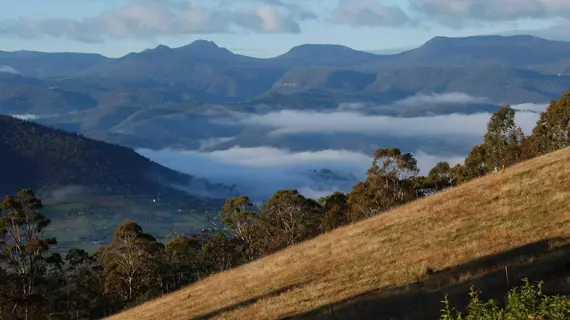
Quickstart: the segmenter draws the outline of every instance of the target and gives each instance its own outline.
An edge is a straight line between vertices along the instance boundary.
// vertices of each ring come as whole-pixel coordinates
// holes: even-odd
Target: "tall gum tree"
[[[50,252],[50,247],[56,244],[55,238],[45,238],[42,231],[50,224],[50,220],[41,215],[42,201],[29,189],[23,189],[14,196],[6,196],[0,204],[0,263],[4,262],[7,267],[16,277],[15,287],[19,290],[18,297],[13,297],[15,313],[21,310],[23,319],[33,319],[38,315],[33,312],[40,309],[34,307],[42,304],[42,294],[40,290],[43,277],[48,273],[51,268],[61,268],[61,255]]]

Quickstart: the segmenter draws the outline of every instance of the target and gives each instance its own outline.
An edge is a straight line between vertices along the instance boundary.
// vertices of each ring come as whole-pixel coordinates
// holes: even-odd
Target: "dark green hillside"
[[[129,148],[113,145],[31,123],[8,116],[0,116],[0,164],[5,171],[0,182],[0,192],[5,194],[24,187],[30,187],[42,192],[47,192],[61,186],[78,185],[89,188],[93,193],[104,194],[136,195],[145,194],[169,194],[188,197],[185,193],[173,189],[168,186],[186,186],[191,184],[195,178],[161,166],[141,156]],[[222,186],[212,185],[212,192],[223,190]]]

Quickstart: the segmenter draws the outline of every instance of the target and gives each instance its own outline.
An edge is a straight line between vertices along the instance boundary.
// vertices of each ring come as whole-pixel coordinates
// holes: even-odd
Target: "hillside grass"
[[[131,319],[166,319],[170,320],[203,318],[220,319],[275,319],[302,314],[370,292],[384,292],[412,285],[430,269],[435,273],[465,265],[475,260],[499,254],[539,242],[553,243],[553,239],[566,239],[570,233],[570,149],[558,152],[523,163],[506,170],[407,205],[356,224],[347,226],[233,270],[211,276],[184,289],[109,318],[114,320]],[[454,281],[460,282],[483,275],[466,272]]]

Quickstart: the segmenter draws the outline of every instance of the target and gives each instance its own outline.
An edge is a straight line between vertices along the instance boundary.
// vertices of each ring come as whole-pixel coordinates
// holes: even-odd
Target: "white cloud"
[[[13,114],[9,115],[11,116],[18,119],[25,120],[36,120],[41,118],[42,117],[32,114]]]
[[[417,12],[428,19],[437,21],[446,25],[456,27],[460,27],[473,22],[491,22],[514,21],[525,19],[564,18],[570,18],[570,2],[566,0],[451,0],[411,0],[412,7]]]
[[[525,135],[529,135],[532,134],[532,131],[536,125],[537,122],[540,116],[539,113],[533,112],[528,112],[520,111],[522,112],[517,112],[515,115],[515,122],[522,128]]]
[[[14,68],[10,66],[4,65],[0,65],[0,73],[20,74],[22,74],[19,71]]]
[[[566,0],[417,0],[401,1],[396,5],[391,5],[381,0],[340,0],[338,7],[334,10],[332,22],[343,23],[355,26],[392,26],[396,27],[426,25],[434,23],[454,28],[459,28],[471,26],[480,26],[486,23],[513,22],[528,19],[551,19],[555,18],[570,19],[570,1]]]
[[[244,3],[251,2],[272,6],[272,7],[284,9],[300,20],[307,19],[316,19],[317,17],[315,13],[309,9],[304,6],[305,3],[303,1],[289,0],[246,0],[240,2]],[[232,5],[237,2],[234,0],[221,0],[220,3],[225,6],[228,5]]]
[[[412,22],[406,13],[399,6],[388,6],[373,0],[341,0],[339,5],[333,13],[332,20],[333,23],[340,23],[355,26],[364,26],[368,27],[385,26],[402,26],[411,24]]]
[[[343,103],[336,110],[330,111],[298,110],[287,109],[263,114],[233,114],[234,119],[224,122],[230,124],[240,124],[248,126],[268,127],[271,131],[270,135],[284,135],[306,133],[357,133],[375,135],[386,135],[405,138],[426,136],[443,138],[448,137],[454,138],[463,137],[483,137],[491,114],[482,112],[473,114],[456,113],[452,114],[409,117],[397,117],[369,114],[387,107],[397,109],[409,108],[411,110],[427,106],[439,106],[450,105],[455,106],[477,104],[494,104],[488,98],[471,96],[463,93],[452,92],[441,94],[419,94],[397,101],[391,105],[372,107],[359,103]],[[547,104],[533,104],[529,103],[511,106],[519,111],[516,116],[517,120],[524,131],[530,133],[534,127],[538,118],[537,113],[545,110]]]
[[[199,150],[203,150],[217,145],[222,143],[229,142],[235,139],[235,137],[221,137],[217,138],[213,138],[205,139],[199,141],[200,146]]]
[[[460,136],[475,137],[482,136],[486,130],[486,125],[490,118],[490,114],[482,113],[470,115],[460,114],[442,115],[427,117],[403,118],[397,118],[386,116],[368,115],[356,112],[333,112],[329,113],[312,111],[283,110],[278,112],[259,115],[240,115],[239,122],[245,125],[265,126],[272,129],[271,135],[279,135],[305,133],[363,133],[379,135],[388,135],[401,137],[432,136],[443,137],[447,136],[454,137]],[[521,112],[516,115],[519,122],[525,131],[534,127],[538,116],[534,113]]]
[[[247,148],[235,147],[230,149],[205,153],[206,152],[167,149],[158,151],[142,149],[137,152],[163,165],[188,174],[209,179],[211,181],[231,185],[236,184],[238,189],[244,194],[256,199],[264,199],[278,190],[291,188],[302,190],[307,196],[338,191],[349,191],[355,181],[319,181],[311,178],[309,171],[327,168],[341,174],[357,176],[357,180],[364,178],[365,173],[371,162],[370,156],[361,153],[341,150],[332,150],[296,152],[268,147]]]
[[[163,165],[182,172],[229,185],[235,184],[242,193],[257,200],[264,199],[280,189],[296,189],[306,196],[316,198],[337,191],[346,192],[350,191],[354,183],[365,178],[366,170],[371,166],[372,156],[361,153],[343,150],[332,150],[293,152],[287,150],[269,147],[245,148],[235,147],[230,149],[205,153],[206,152],[167,149],[158,151],[157,150],[139,149],[137,152]],[[422,174],[427,174],[432,167],[439,161],[447,161],[453,165],[463,161],[463,156],[445,156],[431,155],[419,150],[414,153]],[[330,169],[343,176],[355,178],[344,181],[338,180],[334,181],[310,179],[309,170],[319,170],[325,168]]]
[[[540,113],[544,111],[545,111],[549,104],[550,103],[535,104],[537,103],[523,103],[525,104],[512,105],[511,107],[516,110],[530,112]]]
[[[18,119],[25,120],[32,120],[30,121],[37,120],[51,118],[59,117],[61,115],[57,114],[43,114],[41,115],[37,114],[27,113],[25,114],[8,114],[8,115]],[[68,114],[72,114],[76,112],[72,112]]]
[[[427,95],[423,94],[418,94],[402,100],[396,102],[395,105],[398,106],[414,107],[426,104],[454,104],[477,103],[490,103],[490,99],[483,97],[474,97],[464,93],[454,92],[448,93]]]
[[[543,38],[561,41],[570,41],[570,20],[561,20],[550,26],[546,28],[537,30],[527,31],[521,31],[515,33],[517,34],[529,34]]]
[[[341,103],[336,111],[343,111],[356,112],[360,111],[367,112],[377,112],[381,114],[387,110],[398,111],[408,110],[423,115],[423,112],[432,112],[430,108],[436,106],[454,107],[454,110],[469,111],[468,109],[463,109],[463,107],[469,108],[476,104],[482,104],[493,105],[492,101],[485,97],[475,97],[464,93],[456,92],[446,92],[448,93],[418,94],[399,100],[389,105],[371,106],[364,103],[355,102],[349,103]]]
[[[109,39],[134,38],[151,38],[161,36],[171,36],[200,33],[228,33],[243,30],[264,33],[273,33],[277,32],[294,33],[301,32],[297,19],[298,14],[292,12],[282,5],[272,4],[267,0],[263,1],[249,0],[239,7],[231,6],[201,6],[192,1],[166,0],[132,0],[115,7],[96,16],[87,17],[82,19],[54,18],[44,19],[22,18],[0,22],[0,34],[10,34],[22,37],[31,37],[50,36],[60,38],[68,38],[85,42],[99,42]],[[309,17],[304,15],[299,19]]]
[[[458,164],[462,164],[464,162],[465,156],[459,155],[434,155],[426,153],[423,151],[419,150],[414,153],[414,157],[416,158],[418,166],[420,169],[420,174],[427,175],[431,169],[439,162],[443,161],[447,161],[450,165],[450,166],[454,166]]]
[[[207,153],[203,153],[192,151],[176,151],[190,156],[198,154],[205,155],[210,159],[219,163],[233,164],[237,164],[244,167],[254,168],[287,167],[294,167],[300,163],[305,163],[309,168],[314,164],[325,163],[338,166],[346,167],[359,166],[364,163],[369,164],[370,160],[368,156],[361,153],[342,150],[326,150],[314,152],[310,151],[300,152],[293,152],[286,150],[270,147],[260,147],[250,148],[234,147],[227,150],[218,150]]]

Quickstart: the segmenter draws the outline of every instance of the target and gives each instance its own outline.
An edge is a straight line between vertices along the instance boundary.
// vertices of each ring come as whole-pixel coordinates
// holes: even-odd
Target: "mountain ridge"
[[[509,45],[534,45],[538,42],[542,45],[563,45],[569,48],[570,42],[547,39],[529,35],[480,35],[465,37],[450,37],[436,36],[416,48],[393,54],[377,54],[354,49],[343,45],[335,44],[316,44],[306,43],[295,46],[286,52],[272,57],[258,58],[237,54],[226,48],[218,46],[215,42],[201,39],[182,46],[173,48],[161,44],[154,48],[145,49],[139,52],[132,52],[116,58],[110,58],[97,53],[59,52],[47,52],[23,50],[17,51],[0,51],[0,65],[10,65],[9,61],[16,56],[27,59],[50,57],[64,59],[85,58],[84,65],[77,61],[78,66],[71,71],[81,71],[97,64],[110,61],[125,60],[126,58],[157,51],[186,53],[191,56],[212,59],[225,59],[239,57],[242,61],[249,60],[261,63],[270,61],[274,64],[289,63],[297,66],[317,63],[318,59],[314,57],[312,61],[288,62],[300,56],[305,59],[312,54],[324,54],[330,56],[337,54],[346,55],[357,58],[351,61],[336,62],[324,65],[337,65],[349,66],[375,62],[371,60],[377,60],[386,65],[394,62],[389,59],[405,56],[409,56],[416,51],[443,44],[447,45],[452,44],[488,45],[494,43],[502,46]],[[40,76],[37,72],[31,76]],[[95,61],[90,64],[89,59]],[[564,53],[569,49],[565,48]],[[18,70],[18,65],[14,68]]]
[[[238,55],[225,47],[219,46],[216,42],[205,39],[199,39],[187,44],[176,47],[171,47],[162,43],[153,48],[148,48],[138,52],[131,52],[115,58],[108,57],[100,53],[92,53],[57,51],[50,51],[22,50],[4,51],[0,50],[0,54],[22,54],[31,56],[40,55],[76,55],[95,56],[108,59],[119,59],[133,53],[139,53],[160,48],[173,50],[182,49],[197,49],[199,48],[209,50],[216,49],[229,52]],[[521,40],[545,43],[562,43],[569,44],[570,41],[548,39],[543,37],[527,34],[510,34],[508,35],[478,35],[458,37],[442,36],[434,36],[425,42],[410,49],[404,50],[404,52],[408,51],[412,51],[426,45],[444,41],[475,41],[479,40],[505,42],[505,40],[512,44],[512,40]],[[251,58],[263,60],[276,58],[285,55],[290,52],[309,47],[340,49],[347,49],[375,56],[398,55],[396,54],[377,54],[373,53],[369,50],[358,50],[342,44],[314,43],[304,43],[293,46],[285,52],[264,58],[259,58],[251,57]],[[383,50],[372,50],[374,52]]]
[[[224,197],[223,190],[230,191],[224,186],[211,184],[205,180],[183,174],[162,166],[140,155],[130,148],[110,144],[12,117],[0,114],[0,153],[6,156],[0,158],[0,164],[6,168],[20,168],[4,176],[0,183],[0,193],[8,194],[16,189],[31,188],[39,192],[48,192],[70,185],[79,185],[93,190],[99,194],[121,195],[170,193],[180,198],[199,199],[199,196],[193,196],[179,189],[185,187],[191,191],[191,185],[211,187],[211,193],[220,192],[220,198]]]
[[[570,42],[557,42],[529,36],[479,36],[460,38],[434,38],[418,48],[393,55],[375,55],[339,45],[302,44],[275,58],[254,58],[236,54],[210,41],[200,40],[178,48],[162,46],[117,58],[111,58],[60,77],[36,77],[24,74],[19,77],[6,73],[0,73],[0,113],[19,115],[59,116],[41,119],[47,124],[107,141],[137,147],[154,148],[161,145],[194,146],[191,142],[167,138],[184,136],[201,139],[205,130],[182,126],[184,120],[209,118],[213,108],[252,113],[285,108],[331,110],[344,103],[363,103],[368,105],[387,106],[416,95],[438,95],[460,93],[477,98],[486,98],[493,104],[545,103],[556,98],[570,86]],[[136,123],[131,120],[127,127],[121,126],[131,112],[138,112],[146,109],[179,113],[167,119],[159,115]],[[136,131],[142,127],[176,131],[172,134],[162,134],[167,140],[159,139],[147,130]],[[0,54],[0,66],[4,64]],[[34,69],[31,62],[28,67]]]

